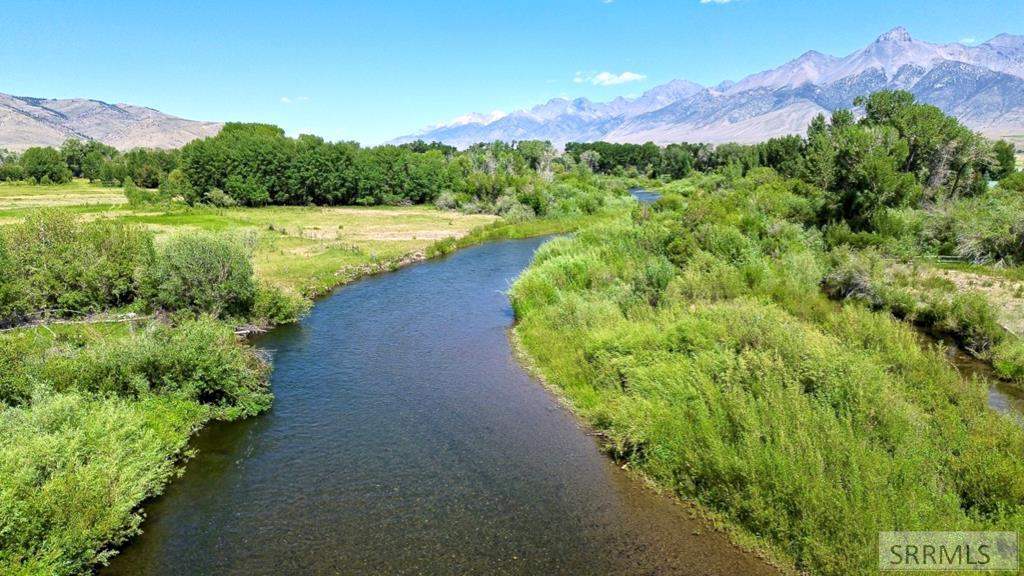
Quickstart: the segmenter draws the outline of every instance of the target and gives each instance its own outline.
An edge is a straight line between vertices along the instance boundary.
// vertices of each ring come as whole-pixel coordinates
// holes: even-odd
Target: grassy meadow
[[[497,220],[493,215],[442,211],[430,206],[321,207],[274,206],[258,208],[236,207],[229,208],[193,207],[178,205],[128,206],[122,188],[108,188],[77,180],[69,184],[39,185],[0,183],[0,224],[20,223],[29,212],[40,207],[62,207],[84,220],[100,219],[140,225],[153,232],[158,243],[175,233],[198,230],[244,237],[252,244],[253,263],[258,277],[306,296],[320,294],[351,277],[345,270],[373,264],[395,262],[410,254],[424,251],[438,241],[461,238],[474,229]]]

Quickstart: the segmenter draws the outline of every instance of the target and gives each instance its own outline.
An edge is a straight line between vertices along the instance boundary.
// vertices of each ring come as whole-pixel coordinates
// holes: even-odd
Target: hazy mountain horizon
[[[635,98],[617,98],[608,102],[593,102],[585,98],[555,98],[529,109],[509,113],[467,114],[451,122],[432,126],[418,132],[391,140],[395,144],[419,139],[440,141],[461,147],[480,141],[542,139],[560,146],[569,141],[653,142],[663,144],[682,141],[721,142],[752,142],[787,134],[802,133],[813,116],[851,105],[854,97],[883,89],[905,89],[963,120],[967,125],[990,136],[1024,140],[1024,36],[1000,34],[977,46],[958,43],[934,44],[915,39],[904,27],[895,27],[852,54],[840,57],[811,50],[777,67],[707,87],[681,78],[653,88]]]

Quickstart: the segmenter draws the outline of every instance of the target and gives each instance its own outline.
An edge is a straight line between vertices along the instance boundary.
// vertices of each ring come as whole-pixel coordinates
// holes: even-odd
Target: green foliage
[[[1010,142],[1000,140],[993,143],[994,164],[989,175],[993,180],[1001,180],[1009,176],[1015,172],[1016,168],[1015,146]]]
[[[265,283],[261,283],[257,288],[251,312],[251,316],[260,324],[269,326],[287,324],[296,322],[306,315],[312,306],[312,302],[301,295],[290,292],[276,286]]]
[[[205,203],[218,208],[229,208],[237,205],[237,202],[234,197],[217,188],[212,188],[205,193],[204,198]]]
[[[997,321],[995,310],[982,294],[974,292],[960,292],[952,283],[941,278],[922,279],[917,274],[901,275],[890,272],[880,254],[874,250],[855,250],[846,245],[829,252],[829,271],[822,280],[822,289],[833,298],[861,301],[874,308],[888,310],[898,317],[907,319],[936,332],[952,334],[965,346],[977,353],[984,353],[1004,340],[1007,334]]]
[[[170,311],[189,311],[196,314],[206,313],[220,317],[245,317],[251,309],[257,294],[249,252],[239,241],[222,235],[194,232],[176,235],[160,247],[152,264],[144,273],[144,285],[149,302],[155,307]]]
[[[139,227],[104,221],[81,223],[70,213],[55,209],[32,211],[21,224],[11,224],[0,229],[0,283],[0,324],[11,324],[35,315],[58,317],[95,312],[131,303],[140,292],[137,270],[149,265],[153,257],[153,235]]]
[[[155,324],[130,333],[116,332],[22,330],[0,335],[0,392],[8,408],[0,404],[0,572],[7,574],[85,574],[112,554],[110,547],[137,533],[142,519],[138,503],[158,493],[175,472],[175,461],[186,451],[188,438],[209,418],[236,418],[257,413],[269,407],[271,397],[266,384],[267,365],[251,349],[238,342],[229,327],[207,318],[173,327]],[[22,388],[12,403],[12,384]]]
[[[126,177],[124,183],[124,193],[128,201],[129,205],[135,207],[160,203],[164,199],[158,190],[137,187],[131,177]]]
[[[119,160],[124,164],[125,178],[131,178],[138,186],[149,189],[158,188],[164,178],[177,167],[178,159],[178,150],[145,149],[138,148],[126,152]]]
[[[104,396],[141,397],[147,394],[174,395],[212,406],[217,417],[231,419],[253,415],[269,406],[271,396],[265,384],[266,367],[251,350],[238,344],[232,329],[209,318],[201,318],[194,321],[186,321],[175,327],[156,325],[146,331],[132,334],[125,338],[99,341],[87,347],[48,357],[36,371],[51,388],[59,392],[78,391]]]
[[[139,502],[157,494],[174,473],[173,455],[184,451],[189,437],[207,417],[203,407],[175,397],[150,397],[140,401],[118,398],[99,398],[81,394],[42,395],[31,408],[14,408],[0,412],[0,534],[0,572],[12,575],[58,575],[89,574],[93,566],[112,556],[107,543],[120,543],[137,533],[143,516],[135,510]]]
[[[225,192],[230,200],[219,198],[217,194],[218,190],[214,189],[207,193],[207,198],[215,205],[225,207],[237,203],[248,206],[260,206],[268,204],[271,199],[266,188],[255,178],[250,176],[245,178],[238,175],[230,175],[225,182]]]
[[[45,180],[52,183],[64,183],[70,181],[72,175],[57,150],[47,147],[34,147],[26,150],[21,156],[19,162],[26,176],[34,179],[38,182]]]
[[[1016,338],[1008,338],[991,350],[991,355],[993,367],[997,374],[1001,377],[1015,382],[1019,384],[1024,383],[1024,342]]]
[[[188,202],[194,203],[194,193],[189,182],[179,167],[170,172],[160,183],[159,188],[160,197],[164,200],[173,200],[179,198],[183,199]]]
[[[1024,193],[1024,172],[1017,171],[1012,173],[1000,180],[999,185],[1001,189],[1018,193]]]
[[[650,213],[636,212],[634,218],[588,229],[544,245],[511,291],[519,340],[548,381],[560,387],[575,409],[606,436],[610,451],[657,482],[722,514],[811,574],[871,573],[877,569],[874,538],[879,530],[977,529],[1019,526],[1024,518],[1024,430],[986,409],[983,384],[962,380],[938,352],[922,348],[915,334],[889,317],[855,305],[839,306],[819,294],[819,282],[838,295],[885,299],[874,282],[883,269],[881,258],[843,245],[829,255],[817,230],[804,228],[803,187],[751,172],[750,177],[725,184],[704,178],[668,186],[676,195]],[[968,339],[989,337],[991,311],[972,296],[946,300],[942,322]]]
[[[977,264],[995,264],[1016,265],[1024,263],[1024,196],[1001,185],[997,188],[980,196],[959,199],[947,202],[928,212],[924,225],[923,240],[941,252],[955,255]]]
[[[984,296],[977,293],[968,292],[954,294],[950,299],[940,299],[929,302],[930,308],[923,315],[942,331],[957,335],[967,348],[976,351],[985,351],[1004,339],[1005,332],[998,323],[995,312]]]

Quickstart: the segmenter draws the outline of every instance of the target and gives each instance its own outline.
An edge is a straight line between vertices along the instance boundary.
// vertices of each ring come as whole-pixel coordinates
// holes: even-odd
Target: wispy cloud
[[[620,74],[616,74],[609,72],[602,72],[594,74],[585,74],[581,72],[577,72],[572,81],[577,84],[588,83],[598,86],[610,86],[645,80],[647,75],[626,71]]]
[[[311,98],[307,96],[283,96],[279,99],[282,104],[289,105],[297,103],[301,103],[308,102]]]
[[[977,43],[977,41],[975,37],[966,37],[961,39],[960,38],[959,43],[968,45]]]

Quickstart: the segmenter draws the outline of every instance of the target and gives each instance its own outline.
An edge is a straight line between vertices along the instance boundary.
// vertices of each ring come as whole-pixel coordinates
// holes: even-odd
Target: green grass
[[[102,207],[106,209],[127,202],[121,188],[110,188],[79,179],[66,184],[46,185],[31,185],[22,183],[0,182],[0,224],[8,218],[16,217],[22,209],[47,206],[74,206],[78,207],[89,206],[96,208]]]
[[[961,378],[938,350],[923,349],[914,331],[889,316],[855,304],[839,306],[818,291],[828,265],[818,233],[780,218],[773,206],[793,206],[795,201],[778,188],[694,190],[680,208],[596,226],[544,245],[512,290],[517,342],[539,372],[590,425],[600,430],[612,455],[666,489],[696,501],[797,569],[820,575],[874,574],[877,570],[877,532],[884,530],[1016,529],[1024,523],[1024,433],[1016,422],[987,409],[985,383]]]
[[[196,323],[174,316],[175,326],[152,322],[42,325],[0,332],[0,574],[85,574],[113,553],[110,549],[138,532],[142,517],[138,504],[162,490],[188,454],[187,439],[210,419],[250,416],[268,407],[271,397],[254,350],[236,339],[229,325],[204,319]],[[281,207],[219,209],[178,205],[130,206],[121,202],[121,190],[102,190],[78,182],[54,187],[7,186],[0,198],[0,225],[18,223],[40,207],[59,206],[71,216],[57,218],[67,222],[105,220],[138,226],[152,232],[159,251],[175,235],[195,231],[239,237],[251,250],[257,281],[311,297],[366,273],[389,269],[402,262],[436,254],[437,245],[451,249],[488,240],[563,232],[598,217],[568,217],[511,224],[496,222],[496,216],[445,212],[429,206],[359,208]],[[98,194],[112,193],[118,202],[95,204]],[[252,314],[259,314],[260,294],[274,294],[260,286]],[[269,311],[280,309],[281,298],[265,303]],[[39,241],[38,249],[57,251],[52,242]],[[138,300],[128,308],[142,310]]]
[[[463,237],[475,228],[495,222],[496,216],[442,211],[430,206],[386,207],[335,207],[191,208],[180,205],[129,207],[124,204],[79,204],[62,207],[85,219],[107,219],[142,225],[156,233],[157,242],[180,231],[199,230],[247,236],[253,240],[253,258],[258,277],[280,287],[307,295],[321,294],[348,278],[346,270],[354,267],[398,260],[411,253],[422,252],[440,240]],[[0,209],[0,224],[18,222],[35,207],[54,204],[40,203],[32,205],[21,203],[18,208]],[[48,187],[64,190],[60,198],[71,196],[63,187]],[[13,188],[36,188],[22,185]]]

